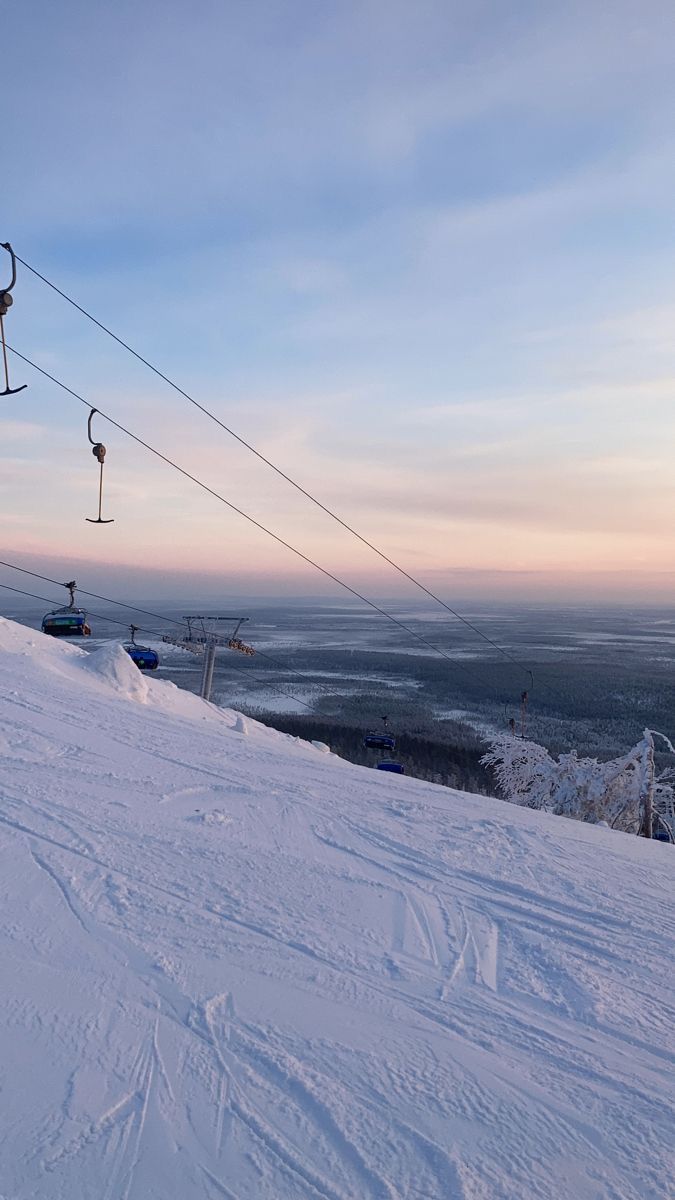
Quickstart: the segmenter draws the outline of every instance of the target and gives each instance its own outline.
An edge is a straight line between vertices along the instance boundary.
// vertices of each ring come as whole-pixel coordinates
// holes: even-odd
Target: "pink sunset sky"
[[[673,590],[675,246],[670,208],[675,180],[671,4],[547,5],[348,3],[330,11],[308,4],[158,3],[99,6],[70,0],[4,9],[8,103],[3,140],[10,168],[1,211],[0,237],[354,527],[447,598],[670,602]],[[337,590],[287,551],[96,417],[95,434],[106,443],[104,512],[115,524],[94,527],[98,470],[86,438],[87,410],[21,362],[11,361],[12,378],[30,388],[1,402],[0,429],[3,558],[57,575],[73,570],[99,588],[122,580],[139,595],[183,595],[187,571],[205,592],[322,594]],[[410,594],[397,575],[21,267],[6,335],[19,350],[329,570],[376,595]]]

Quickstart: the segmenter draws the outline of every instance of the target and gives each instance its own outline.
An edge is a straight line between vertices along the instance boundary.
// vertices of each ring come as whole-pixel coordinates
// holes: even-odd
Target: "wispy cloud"
[[[354,0],[333,8],[264,2],[255,6],[122,0],[111,9],[76,0],[64,8],[40,0],[36,7],[10,6],[3,19],[12,46],[3,142],[18,194],[5,196],[4,236],[272,459],[395,553],[425,567],[513,565],[539,570],[624,561],[652,571],[665,558],[674,502],[667,450],[673,435],[675,263],[670,207],[675,170],[669,114],[675,95],[671,58],[675,16],[667,3],[553,6]],[[283,572],[284,553],[113,431],[107,430],[106,494],[117,516],[104,541],[80,521],[96,472],[86,437],[86,410],[20,366],[30,386],[0,423],[0,456],[12,539],[112,560]],[[365,554],[294,492],[22,271],[7,326],[10,338],[95,405],[106,409],[216,489],[328,564],[361,573],[372,568]]]

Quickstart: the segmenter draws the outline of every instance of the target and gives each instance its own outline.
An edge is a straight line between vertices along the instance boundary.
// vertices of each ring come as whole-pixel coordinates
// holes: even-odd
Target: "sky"
[[[339,3],[119,0],[113,5],[87,0],[0,0],[3,79],[1,238],[394,559],[452,602],[462,597],[669,602],[673,590],[675,229],[671,210],[675,183],[675,10],[670,2],[586,3],[345,0]],[[184,595],[186,579],[246,595],[336,591],[298,558],[97,417],[93,432],[106,443],[104,527],[85,523],[96,514],[98,468],[86,439],[87,408],[18,361],[11,361],[12,382],[29,388],[0,402],[2,557],[47,572],[77,570],[83,580]],[[303,552],[370,595],[414,594],[390,569],[21,267],[6,327],[9,343]]]

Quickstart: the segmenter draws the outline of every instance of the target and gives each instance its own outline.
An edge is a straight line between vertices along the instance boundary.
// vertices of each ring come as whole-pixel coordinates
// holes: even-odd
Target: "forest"
[[[286,733],[306,740],[323,742],[335,753],[351,762],[374,768],[382,758],[391,758],[402,764],[407,775],[461,790],[483,794],[494,794],[495,788],[493,776],[480,762],[487,747],[482,738],[468,725],[454,721],[433,721],[405,702],[393,700],[389,705],[388,731],[396,737],[396,749],[393,754],[374,751],[364,746],[364,734],[369,730],[382,732],[382,696],[348,697],[342,711],[329,716],[256,711],[256,718]]]

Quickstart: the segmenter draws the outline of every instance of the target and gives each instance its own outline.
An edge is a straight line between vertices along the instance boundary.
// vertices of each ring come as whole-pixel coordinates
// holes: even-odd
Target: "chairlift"
[[[368,749],[387,750],[394,751],[396,747],[396,740],[394,736],[389,734],[382,734],[375,732],[370,732],[364,736],[363,743],[364,747]]]
[[[59,637],[78,637],[91,635],[91,629],[87,621],[87,613],[83,610],[75,607],[74,595],[76,587],[75,580],[64,584],[70,594],[70,604],[45,615],[42,622],[42,632],[49,635]]]
[[[368,732],[364,737],[363,744],[365,748],[371,749],[395,751],[396,745],[396,740],[394,736],[387,732],[388,722],[388,716],[384,715],[382,718],[384,729],[382,733],[375,731]]]
[[[133,624],[130,626],[131,638],[130,642],[124,644],[124,650],[128,653],[132,660],[140,670],[156,670],[159,665],[159,657],[156,651],[146,646],[138,645],[135,640],[135,635],[139,628]]]
[[[157,653],[149,647],[127,644],[123,647],[140,670],[156,670],[159,665],[159,657]]]
[[[376,769],[379,770],[402,775],[405,774],[405,769],[401,763],[391,760],[384,760],[376,764]]]
[[[52,636],[91,636],[91,629],[86,620],[86,614],[83,610],[64,607],[45,615],[42,622],[42,632]]]

